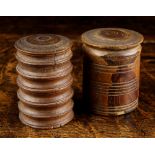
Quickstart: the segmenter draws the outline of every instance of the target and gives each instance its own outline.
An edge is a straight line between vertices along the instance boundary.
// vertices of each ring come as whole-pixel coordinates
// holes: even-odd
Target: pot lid
[[[18,50],[20,50],[25,53],[34,54],[53,54],[58,53],[71,47],[71,41],[66,37],[60,35],[50,34],[34,34],[36,35],[32,35],[24,37],[16,41],[15,46]]]
[[[82,34],[82,41],[83,43],[94,47],[107,49],[114,50],[121,50],[131,48],[136,46],[143,42],[143,36],[139,33],[131,30],[120,28],[99,28],[97,29],[89,30]]]

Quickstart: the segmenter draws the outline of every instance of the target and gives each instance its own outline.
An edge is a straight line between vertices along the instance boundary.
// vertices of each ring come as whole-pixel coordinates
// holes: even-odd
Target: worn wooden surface
[[[81,19],[79,18],[74,20],[80,23],[73,23],[73,18],[68,18],[73,25],[64,24],[63,19],[55,20],[56,17],[51,19],[46,17],[46,20],[42,18],[38,20],[38,18],[34,20],[29,18],[13,18],[9,17],[7,18],[1,18],[0,23],[0,137],[155,137],[155,36],[154,38],[155,31],[155,27],[151,25],[147,27],[144,23],[138,24],[141,22],[148,22],[153,18],[146,19],[148,18],[143,19],[133,18],[135,19],[130,18],[121,24],[117,22],[115,18],[111,18],[111,21],[106,26],[116,26],[128,28],[132,28],[144,34],[145,40],[143,45],[141,63],[140,97],[139,106],[133,113],[120,116],[112,117],[105,117],[97,115],[86,114],[83,109],[82,95],[82,60],[83,54],[81,48],[80,34],[86,30],[91,28],[104,26],[95,21],[89,25],[89,20]],[[73,51],[74,55],[72,61],[74,65],[73,75],[74,79],[73,87],[75,91],[74,99],[75,103],[75,118],[68,124],[60,128],[48,130],[37,130],[24,125],[19,121],[18,117],[17,98],[16,93],[17,89],[16,80],[17,74],[15,68],[17,62],[14,55],[16,50],[13,46],[15,41],[22,36],[34,33],[58,33],[70,37],[74,42]],[[133,25],[133,21],[137,21],[137,27]],[[102,21],[99,17],[98,22]],[[155,23],[154,17],[152,23]]]

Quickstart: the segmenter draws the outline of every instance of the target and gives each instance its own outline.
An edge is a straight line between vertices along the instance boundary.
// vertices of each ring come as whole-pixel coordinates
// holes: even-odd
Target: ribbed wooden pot
[[[35,128],[54,128],[62,126],[71,121],[74,115],[72,108],[73,108],[73,100],[72,102],[73,91],[71,87],[73,80],[71,73],[73,67],[70,61],[72,56],[71,45],[71,41],[67,38],[63,36],[51,34],[38,34],[25,37],[18,40],[15,44],[17,50],[16,55],[18,62],[16,69],[18,73],[17,83],[19,87],[17,94],[19,100],[18,104],[19,110],[19,117],[21,121],[25,124]]]
[[[137,32],[125,29],[117,28],[100,28],[98,29],[91,30],[82,34],[83,47],[85,55],[84,58],[84,93],[85,103],[88,103],[87,106],[90,110],[97,114],[106,115],[119,115],[127,113],[133,110],[138,106],[139,84],[140,62],[140,58],[141,46],[140,44],[143,40],[143,36]]]

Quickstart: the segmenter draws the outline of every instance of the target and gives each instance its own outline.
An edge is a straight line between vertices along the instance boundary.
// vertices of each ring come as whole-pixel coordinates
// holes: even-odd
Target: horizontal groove
[[[70,111],[70,112],[66,114],[62,117],[63,116],[56,118],[58,119],[53,119],[55,120],[48,118],[49,119],[45,118],[41,119],[41,120],[37,118],[28,117],[28,116],[23,114],[23,113],[20,112],[19,115],[19,119],[20,119],[23,124],[24,122],[24,124],[34,128],[46,129],[55,128],[62,126],[66,124],[72,120],[74,116],[74,112],[72,111]]]
[[[90,67],[93,72],[106,73],[111,73],[115,71],[113,70],[117,70],[117,73],[125,73],[129,72],[134,71],[135,67],[136,69],[136,64],[134,63],[131,65],[126,66],[128,65],[126,65],[122,67],[121,65],[121,67],[117,66],[111,66],[101,65],[95,64],[93,63],[91,67]]]
[[[56,72],[60,72],[67,69],[68,67],[69,69],[72,65],[72,64],[70,61],[62,65],[55,65],[37,66],[24,64],[19,62],[17,65],[19,69],[23,69],[21,70],[26,71],[34,73],[40,73],[44,74],[42,73]]]
[[[52,98],[50,99],[48,98],[43,99],[42,97],[42,102],[39,98],[39,96],[35,98],[37,99],[36,101],[34,97],[28,94],[26,94],[20,89],[18,89],[17,94],[18,97],[21,101],[26,103],[32,106],[53,106],[53,107],[58,105],[66,103],[66,102],[72,98],[73,94],[73,91],[72,88],[70,93],[67,92],[66,94],[63,93]],[[27,98],[23,97],[21,96],[27,96]],[[61,95],[61,100],[60,98]],[[46,101],[44,100],[46,99]],[[34,99],[35,101],[34,103]],[[51,100],[53,101],[50,101]]]
[[[113,96],[119,96],[129,94],[132,92],[134,92],[138,90],[137,86],[136,88],[126,91],[122,92],[115,92],[117,93],[113,92],[112,93],[110,92],[96,91],[93,92],[96,94],[104,95]]]
[[[131,83],[137,82],[137,79],[135,78],[126,82],[115,82],[109,83],[105,83],[98,81],[91,80],[91,83],[93,83],[97,85],[99,84],[100,85],[105,85],[110,86],[108,85],[112,86],[111,85],[115,86],[116,84],[116,86],[123,85],[127,85]]]
[[[24,86],[24,81],[23,83],[21,78],[21,81],[19,77],[17,79],[17,85],[21,88],[27,91],[30,91],[38,93],[43,93],[48,92],[46,93],[52,92],[50,93],[54,92],[54,93],[58,92],[63,91],[63,90],[68,88],[71,87],[71,86],[73,82],[73,78],[71,76],[70,79],[67,79],[64,84],[62,83],[61,83],[57,86],[54,87],[56,88],[52,88],[52,86],[50,90],[50,88],[43,88],[43,85],[42,88],[39,88],[29,87],[25,85]],[[33,85],[33,82],[30,83]],[[66,81],[69,80],[70,80],[71,81]]]
[[[114,106],[104,106],[104,104],[98,104],[97,106],[94,104],[92,104],[92,106],[96,109],[103,109],[116,110],[114,109],[118,110],[123,109],[127,109],[127,108],[132,106],[133,105],[138,102],[138,98],[133,101],[127,104],[123,105],[119,106],[121,105],[117,106],[118,105]],[[114,103],[115,105],[115,102]],[[119,103],[118,102],[118,104],[119,104]],[[93,106],[93,105],[94,105],[95,106]]]
[[[113,83],[110,84],[112,85],[106,85],[105,83],[99,82],[91,82],[91,85],[89,87],[90,91],[91,89],[95,92],[96,90],[96,92],[104,94],[105,93],[109,95],[112,94],[118,94],[127,93],[131,91],[135,91],[134,90],[139,88],[139,84],[136,79],[136,81],[135,81],[134,79],[134,81],[126,83],[120,85],[116,84],[118,85],[113,85]]]
[[[74,105],[72,100],[69,101],[62,105],[55,108],[46,107],[49,109],[47,110],[44,109],[38,110],[38,108],[30,106],[25,103],[19,101],[18,104],[19,111],[23,113],[28,116],[38,118],[45,118],[54,117],[58,117],[62,115],[64,115],[70,111],[72,110],[73,106]]]
[[[129,104],[127,104],[129,105],[125,107],[125,106],[122,108],[117,108],[117,105],[116,108],[111,109],[111,108],[108,107],[98,108],[98,106],[94,106],[92,107],[92,111],[96,112],[94,113],[98,113],[102,114],[100,113],[105,114],[117,114],[118,112],[118,116],[120,112],[120,114],[124,114],[123,111],[125,112],[125,113],[134,109],[138,106],[138,100],[135,100],[135,101]]]
[[[107,73],[105,74],[109,73],[112,74],[113,72],[113,70],[109,71],[105,69],[106,70],[99,70],[95,68],[93,68],[92,71],[98,73]],[[134,70],[132,70],[120,71],[118,68],[116,73],[119,74],[125,73],[134,72]]]
[[[68,68],[66,68],[66,69],[62,71],[63,70],[59,70],[59,72],[58,72],[53,75],[52,74],[50,75],[46,75],[46,76],[40,73],[39,75],[35,75],[35,71],[32,75],[32,72],[28,73],[29,72],[24,73],[22,69],[17,65],[16,69],[19,75],[23,76],[24,77],[32,79],[53,79],[62,77],[67,75],[72,72],[73,66],[72,65]],[[51,73],[53,73],[52,71]]]
[[[135,62],[130,64],[124,65],[112,66],[104,65],[93,63],[92,63],[91,67],[94,68],[92,67],[101,69],[105,70],[104,69],[110,70],[113,69],[111,70],[116,69],[120,69],[118,70],[125,69],[130,69],[131,67],[131,69],[135,67],[136,67],[135,64]]]
[[[54,58],[53,56],[36,57],[38,56],[34,57],[28,56],[18,51],[17,52],[15,55],[17,60],[25,64],[34,65],[39,65],[37,66],[44,65],[56,65],[64,63],[70,60],[72,56],[73,55],[71,50],[67,51],[66,50],[65,55],[63,54],[56,55]]]
[[[114,91],[114,92],[121,91],[129,90],[134,88],[138,88],[138,84],[136,83],[128,86],[116,87],[111,86],[107,87],[103,86],[95,86],[91,85],[89,88],[91,89],[92,88],[98,91],[98,90],[101,91],[105,91],[109,92]]]
[[[119,85],[116,85],[112,83],[110,84],[112,85],[108,84],[110,85],[106,85],[103,83],[98,84],[100,83],[97,83],[91,82],[90,87],[92,87],[102,89],[109,89],[107,90],[114,89],[114,90],[121,89],[127,89],[134,86],[138,86],[139,85],[137,81],[133,81],[132,83],[128,83]]]

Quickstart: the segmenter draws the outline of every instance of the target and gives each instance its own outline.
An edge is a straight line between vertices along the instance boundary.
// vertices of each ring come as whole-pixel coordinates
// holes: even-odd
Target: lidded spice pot
[[[64,36],[52,34],[37,34],[24,37],[15,42],[15,47],[17,50],[16,54],[16,58],[18,62],[16,69],[18,73],[17,82],[19,88],[17,94],[19,100],[18,104],[19,112],[19,117],[21,122],[32,127],[37,128],[54,128],[62,126],[71,121],[74,115],[72,108],[73,108],[73,100],[72,102],[73,91],[71,87],[73,80],[71,73],[73,67],[70,61],[72,55],[71,46],[72,44],[70,40]]]
[[[127,113],[132,111],[138,106],[139,86],[140,62],[141,44],[143,40],[143,36],[137,32],[131,30],[119,28],[101,28],[97,29],[93,29],[82,34],[82,38],[84,54],[84,80],[83,84],[84,90],[84,98],[87,104],[90,110],[96,114],[107,115],[119,115]]]

